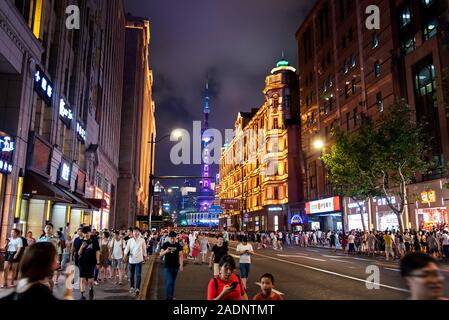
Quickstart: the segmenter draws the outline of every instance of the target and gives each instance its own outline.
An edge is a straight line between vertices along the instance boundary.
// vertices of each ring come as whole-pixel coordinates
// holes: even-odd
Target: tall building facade
[[[125,23],[123,1],[89,0],[69,1],[29,0],[1,1],[2,28],[6,20],[11,26],[9,31],[2,34],[2,41],[12,41],[11,45],[1,46],[2,54],[2,84],[11,90],[1,90],[2,126],[0,130],[10,136],[14,142],[13,169],[8,178],[5,192],[2,196],[2,219],[1,236],[2,244],[12,226],[31,232],[38,237],[46,222],[52,222],[56,228],[66,227],[72,233],[82,224],[92,225],[96,229],[109,228],[115,221],[115,202],[118,173],[118,162],[122,96],[122,80],[116,78],[123,75],[123,62]],[[71,29],[66,26],[66,8],[70,5],[77,5],[80,11],[80,29]],[[2,158],[8,159],[7,151],[2,151]],[[1,149],[12,149],[10,145]]]
[[[265,101],[262,106],[247,113],[240,112],[235,123],[235,135],[232,141],[226,144],[222,150],[219,173],[219,196],[221,200],[228,199],[237,199],[240,203],[239,207],[232,210],[226,210],[220,217],[220,225],[240,230],[257,231],[266,231],[289,230],[291,218],[300,214],[303,209],[300,151],[299,146],[299,102],[298,79],[295,69],[283,58],[266,78],[264,91]]]
[[[125,71],[124,78],[122,115],[120,145],[120,175],[118,189],[118,209],[120,215],[116,225],[123,228],[136,225],[137,217],[148,216],[148,199],[150,170],[154,171],[150,163],[152,143],[149,142],[156,139],[155,112],[155,106],[152,96],[153,75],[150,67],[149,54],[150,32],[150,22],[143,18],[133,17],[128,14],[126,28]],[[148,219],[142,219],[139,226],[143,227]]]
[[[367,118],[375,121],[397,98],[405,98],[416,114],[416,120],[427,120],[427,133],[432,145],[432,153],[429,158],[437,159],[441,166],[429,175],[417,177],[416,184],[408,186],[408,192],[423,196],[418,201],[407,204],[405,222],[405,227],[431,226],[439,220],[447,221],[448,191],[443,186],[445,172],[444,167],[449,155],[448,115],[445,110],[448,103],[447,85],[449,61],[448,44],[449,40],[448,1],[432,0],[421,0],[371,1],[367,0],[329,1],[319,0],[315,5],[296,33],[299,53],[301,144],[304,159],[305,177],[303,186],[308,222],[303,223],[310,229],[351,229],[362,228],[361,217],[357,204],[336,194],[326,177],[326,173],[320,158],[322,150],[314,148],[314,141],[322,140],[327,150],[332,144],[331,130],[337,126],[345,129],[349,134],[359,129]],[[386,199],[372,199],[363,204],[365,225],[375,229],[398,228],[398,220],[386,204]],[[365,9],[371,5],[377,5],[380,10],[380,29],[367,30]],[[432,202],[427,200],[427,193],[432,193]]]

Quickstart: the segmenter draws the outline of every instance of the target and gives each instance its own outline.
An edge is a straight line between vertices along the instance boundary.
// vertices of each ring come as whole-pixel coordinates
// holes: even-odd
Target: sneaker
[[[94,296],[94,291],[92,287],[89,292],[89,300],[93,300]]]
[[[94,285],[98,286],[99,284],[100,283],[96,281],[95,280]]]
[[[139,296],[140,292],[140,291],[138,288],[135,292],[135,295],[138,296]]]
[[[130,288],[129,292],[130,294],[134,294],[135,293],[135,289],[134,288]]]
[[[80,299],[81,300],[87,300],[85,296],[83,294]]]

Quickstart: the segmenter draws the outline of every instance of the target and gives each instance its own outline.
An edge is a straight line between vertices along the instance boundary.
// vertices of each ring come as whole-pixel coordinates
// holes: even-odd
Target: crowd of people
[[[283,246],[318,247],[328,247],[335,250],[339,247],[344,254],[382,255],[386,256],[386,260],[393,259],[400,259],[410,252],[423,252],[431,255],[438,260],[443,261],[449,261],[449,230],[447,226],[443,226],[429,230],[406,230],[402,232],[395,230],[376,231],[378,230],[364,231],[358,229],[347,232],[331,230],[323,231],[319,230],[290,232],[275,231],[267,232],[233,232],[229,234],[230,239],[240,241],[244,237],[257,244],[257,249],[261,249],[271,247],[276,250],[283,250]]]
[[[133,228],[126,230],[104,230],[98,231],[88,226],[82,226],[72,235],[62,228],[55,232],[52,224],[48,222],[39,238],[35,239],[29,231],[24,238],[19,229],[13,229],[7,242],[2,287],[15,287],[15,291],[5,299],[56,299],[53,290],[59,279],[60,275],[73,276],[72,286],[66,288],[65,299],[73,299],[73,289],[80,290],[81,300],[94,299],[95,287],[107,282],[121,287],[128,280],[130,295],[140,296],[142,265],[152,254],[163,264],[163,273],[165,296],[166,300],[173,300],[178,273],[183,271],[186,264],[198,265],[207,264],[211,271],[211,278],[207,287],[207,300],[248,300],[247,280],[251,271],[251,258],[255,253],[253,245],[259,250],[272,246],[276,250],[282,250],[286,246],[321,246],[335,249],[338,245],[345,254],[385,254],[387,261],[390,257],[401,259],[401,268],[403,276],[411,286],[419,287],[416,279],[425,277],[427,270],[430,278],[438,280],[436,287],[440,285],[441,275],[438,270],[438,260],[449,260],[449,235],[447,229],[441,229],[399,232],[394,230],[381,232],[354,230],[348,233],[331,231],[285,232],[229,232],[226,228],[220,232],[206,232],[169,228],[151,232]],[[284,298],[273,290],[275,279],[273,275],[268,272],[259,277],[260,291],[252,300],[281,300]],[[237,273],[237,263],[229,251],[229,244],[231,240],[238,241],[235,252],[239,261]],[[75,273],[70,275],[67,272],[69,264],[74,266]],[[422,288],[422,292],[414,295],[423,297],[428,293]],[[416,270],[423,272],[423,276],[416,276]]]

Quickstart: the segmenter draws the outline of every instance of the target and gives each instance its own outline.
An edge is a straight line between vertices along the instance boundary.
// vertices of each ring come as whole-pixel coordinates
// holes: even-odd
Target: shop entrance
[[[308,230],[314,230],[329,231],[327,230],[335,231],[339,231],[343,230],[342,217],[342,213],[334,213],[330,214],[313,214],[308,216]]]

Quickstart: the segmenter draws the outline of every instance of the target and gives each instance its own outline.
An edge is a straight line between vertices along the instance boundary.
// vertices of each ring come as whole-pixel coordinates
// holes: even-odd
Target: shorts
[[[241,278],[243,278],[247,279],[249,275],[250,269],[250,264],[248,263],[240,263],[240,274]]]
[[[80,264],[79,267],[80,274],[80,278],[89,279],[93,279],[94,277],[95,265],[86,265]]]
[[[112,259],[112,264],[111,264],[113,269],[122,269],[123,267],[123,260],[121,259]]]
[[[19,259],[14,259],[14,255],[15,256],[17,252],[12,252],[8,251],[6,254],[5,259],[6,262],[13,263],[18,263],[19,261]]]

